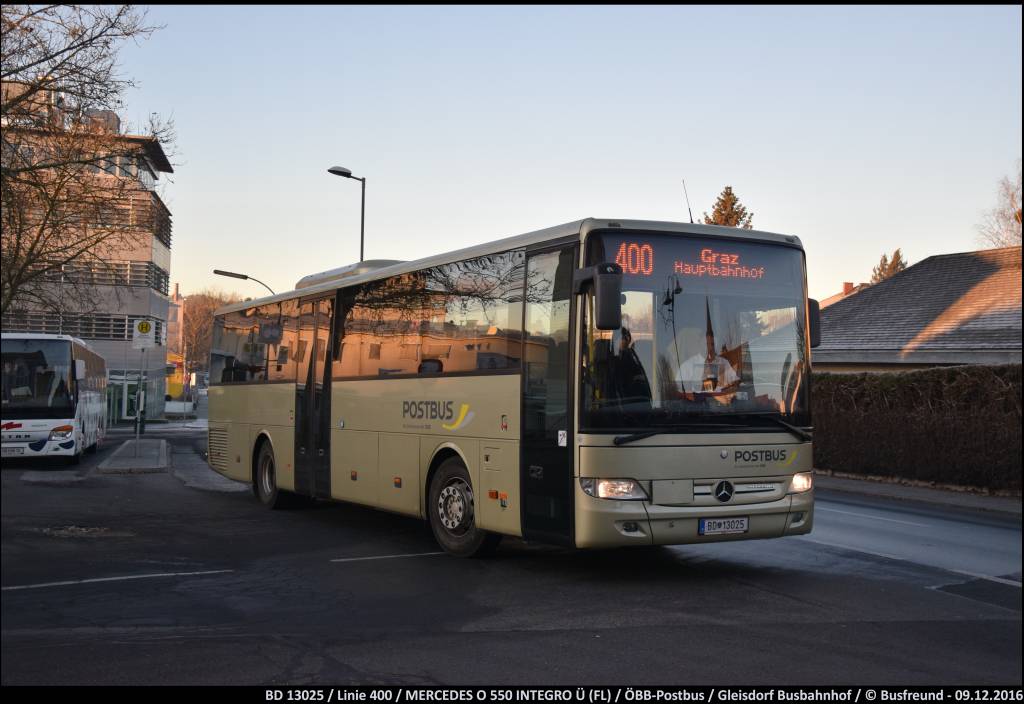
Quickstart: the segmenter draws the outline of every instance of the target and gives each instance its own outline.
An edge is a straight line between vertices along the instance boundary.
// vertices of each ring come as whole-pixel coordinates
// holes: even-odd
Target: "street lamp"
[[[365,187],[366,179],[354,176],[350,170],[344,167],[338,166],[334,166],[328,169],[329,173],[346,178],[357,180],[361,182],[362,197],[361,202],[360,248],[360,262],[364,261],[364,235],[365,213]]]
[[[263,282],[255,278],[245,274],[232,272],[221,270],[213,270],[213,274],[245,280],[252,280],[264,286],[272,295],[276,295],[274,291],[267,285]]]

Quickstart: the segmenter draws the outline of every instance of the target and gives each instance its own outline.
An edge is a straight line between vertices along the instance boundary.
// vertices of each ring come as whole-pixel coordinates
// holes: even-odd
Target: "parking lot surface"
[[[320,503],[302,510],[266,512],[245,488],[209,471],[200,455],[206,436],[200,427],[151,426],[146,435],[169,439],[172,468],[162,473],[124,475],[95,472],[116,441],[75,469],[5,463],[2,475],[2,684],[500,684],[620,683],[635,684],[1019,684],[1021,680],[1021,533],[1017,517],[819,491],[815,529],[808,537],[726,544],[583,552],[505,541],[492,559],[462,560],[441,554],[424,522],[345,504]]]

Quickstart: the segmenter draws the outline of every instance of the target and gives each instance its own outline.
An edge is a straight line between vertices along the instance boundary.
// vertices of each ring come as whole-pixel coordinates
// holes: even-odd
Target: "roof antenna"
[[[685,179],[683,179],[682,182],[688,210],[689,213],[690,223],[694,224],[692,213],[685,184]]]

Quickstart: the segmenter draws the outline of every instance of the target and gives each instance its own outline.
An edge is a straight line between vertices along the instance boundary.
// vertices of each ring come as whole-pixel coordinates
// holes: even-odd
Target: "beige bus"
[[[220,474],[252,485],[256,498],[270,509],[312,498],[351,502],[427,519],[442,549],[461,557],[485,554],[505,535],[580,548],[695,543],[808,534],[813,522],[809,349],[817,343],[818,305],[806,297],[805,254],[797,237],[757,231],[667,222],[588,219],[412,262],[370,261],[306,277],[289,293],[224,306],[215,314],[210,366],[208,462]]]

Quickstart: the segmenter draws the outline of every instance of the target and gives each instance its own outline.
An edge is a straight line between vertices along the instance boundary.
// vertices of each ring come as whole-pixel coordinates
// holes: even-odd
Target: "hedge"
[[[953,366],[909,372],[881,373],[814,373],[812,380],[812,417],[814,425],[814,459],[816,468],[862,475],[878,475],[931,482],[1020,492],[1021,488],[1021,412],[1022,368],[1020,364],[996,366]]]

